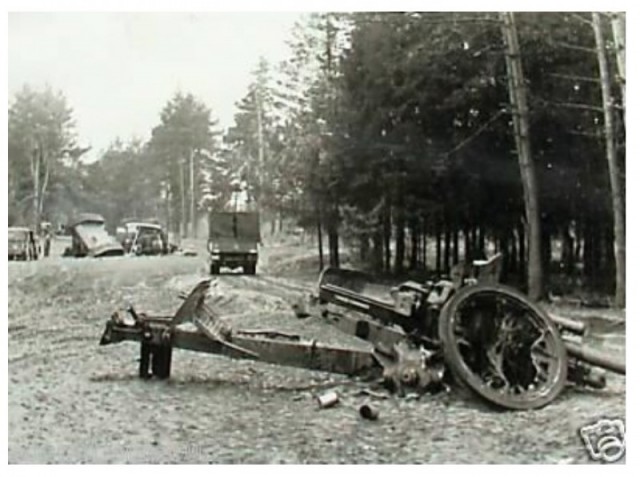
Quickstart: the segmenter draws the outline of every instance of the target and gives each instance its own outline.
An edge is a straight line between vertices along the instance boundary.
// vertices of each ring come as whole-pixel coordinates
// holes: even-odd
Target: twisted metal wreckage
[[[606,384],[602,369],[625,375],[625,364],[580,343],[586,328],[583,322],[550,316],[518,291],[497,283],[501,261],[499,254],[490,260],[453,268],[450,279],[422,284],[409,281],[391,289],[386,298],[370,293],[374,286],[370,277],[356,270],[328,269],[321,274],[314,305],[298,313],[325,320],[342,331],[373,344],[373,350],[367,351],[329,346],[277,331],[236,331],[205,301],[210,287],[210,280],[201,281],[192,291],[173,316],[154,316],[137,312],[130,306],[125,313],[115,312],[107,323],[100,344],[104,345],[124,341],[140,342],[139,377],[170,378],[173,348],[225,355],[232,358],[264,361],[277,364],[382,380],[391,390],[402,393],[410,390],[420,393],[440,389],[447,383],[465,386],[490,403],[502,408],[519,410],[543,407],[557,397],[567,383],[602,389]],[[196,326],[189,329],[179,326],[188,322]]]

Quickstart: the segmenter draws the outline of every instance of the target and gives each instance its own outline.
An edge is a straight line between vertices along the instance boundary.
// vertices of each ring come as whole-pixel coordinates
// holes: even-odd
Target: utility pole
[[[506,61],[510,100],[512,111],[514,133],[523,188],[526,218],[528,227],[528,296],[534,300],[542,299],[543,291],[543,274],[541,256],[541,228],[536,173],[531,152],[529,129],[529,118],[525,83],[514,12],[506,12],[501,14],[503,22],[503,34],[506,45]]]
[[[611,84],[606,53],[606,48],[599,13],[592,13],[592,20],[599,66],[602,100],[604,113],[606,152],[610,178],[614,221],[614,253],[616,265],[616,284],[615,305],[621,307],[625,307],[625,238],[624,207],[620,177],[617,162],[614,129],[613,98],[611,94]]]

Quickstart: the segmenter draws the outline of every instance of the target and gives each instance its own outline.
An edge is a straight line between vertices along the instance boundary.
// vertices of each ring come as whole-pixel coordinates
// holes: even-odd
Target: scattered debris
[[[362,418],[368,420],[377,420],[379,416],[379,411],[368,404],[363,404],[359,409],[359,413]]]
[[[331,391],[317,396],[316,398],[320,408],[324,409],[332,407],[336,405],[339,401],[339,396],[336,391]]]
[[[176,254],[174,255],[189,256],[197,256],[197,252],[195,250],[187,248],[181,248],[173,252]]]
[[[412,392],[411,393],[405,394],[403,397],[408,401],[414,400],[416,401],[420,399],[422,395],[418,393]]]
[[[296,317],[300,319],[307,318],[311,316],[308,309],[307,301],[305,297],[301,296],[296,302],[291,305],[292,308]]]
[[[376,392],[370,389],[361,389],[354,393],[355,396],[368,396],[376,399],[385,400],[389,398],[389,395],[387,394]]]

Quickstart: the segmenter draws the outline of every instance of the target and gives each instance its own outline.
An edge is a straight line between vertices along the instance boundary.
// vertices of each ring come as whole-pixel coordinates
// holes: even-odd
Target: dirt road
[[[576,429],[601,417],[625,417],[624,378],[610,376],[608,389],[600,392],[567,390],[560,399],[542,410],[527,412],[495,412],[478,402],[453,395],[442,395],[415,401],[392,398],[374,401],[381,414],[377,422],[362,421],[356,410],[366,399],[358,394],[359,384],[334,375],[175,350],[172,378],[167,382],[137,380],[138,348],[130,342],[106,347],[97,346],[105,321],[115,309],[131,302],[140,310],[167,313],[179,306],[177,295],[208,275],[203,250],[197,257],[113,258],[103,260],[50,258],[37,263],[9,263],[9,463],[525,463],[588,462]],[[227,275],[219,277],[219,289],[231,299],[221,311],[240,328],[275,328],[336,343],[363,345],[323,324],[294,318],[290,305],[309,284],[294,260],[275,249],[267,250],[257,277]],[[342,393],[340,406],[318,411],[312,392],[324,386]],[[601,339],[599,343],[618,353],[624,353],[624,335],[617,331]]]

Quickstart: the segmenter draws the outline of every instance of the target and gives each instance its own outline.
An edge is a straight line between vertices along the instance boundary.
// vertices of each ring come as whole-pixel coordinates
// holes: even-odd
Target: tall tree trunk
[[[510,272],[517,276],[518,268],[518,260],[517,241],[517,237],[514,230],[510,228],[509,235],[510,249],[511,261],[511,265]]]
[[[254,92],[254,99],[256,103],[257,123],[258,147],[258,177],[259,189],[258,206],[260,210],[263,207],[264,201],[264,146],[263,134],[262,115],[262,92],[261,85],[259,85]]]
[[[191,238],[196,238],[196,209],[195,186],[195,151],[192,150],[190,151],[189,162],[190,173],[189,177],[190,199],[189,226],[189,234]]]
[[[41,148],[38,146],[32,151],[30,167],[31,165],[31,170],[33,186],[33,192],[32,203],[33,215],[32,217],[34,230],[37,230],[40,220],[39,213],[38,215],[39,207],[40,176],[40,168],[42,153]]]
[[[384,265],[383,254],[383,231],[380,227],[375,233],[373,239],[373,243],[372,266],[375,271],[379,271],[383,270]]]
[[[428,252],[427,221],[424,217],[421,222],[421,247],[420,260],[422,269],[428,270],[428,261],[427,256]]]
[[[384,271],[391,271],[391,246],[391,225],[390,208],[387,202],[384,208],[384,224],[383,228],[384,234]]]
[[[329,247],[329,254],[330,266],[335,268],[339,268],[340,264],[339,255],[339,245],[338,222],[338,216],[337,211],[334,207],[330,214],[328,222],[327,227]]]
[[[575,247],[573,238],[571,234],[569,225],[565,224],[562,230],[562,261],[564,269],[567,274],[571,276],[574,274],[575,268],[575,258],[574,251]]]
[[[360,249],[359,253],[360,261],[364,263],[369,259],[370,250],[370,246],[368,234],[362,233],[359,236]]]
[[[613,231],[613,227],[609,220],[604,228],[604,252],[603,275],[605,278],[605,285],[615,283],[615,260],[614,249],[615,237]],[[615,285],[613,286],[606,286],[605,293],[615,293]]]
[[[511,266],[512,258],[510,252],[509,243],[510,239],[508,229],[504,228],[500,231],[499,244],[499,249],[502,256],[502,275],[501,279],[508,277],[511,270]]]
[[[395,273],[401,274],[404,269],[405,247],[405,221],[404,212],[401,205],[397,210],[395,242],[396,244],[394,270],[395,268]]]
[[[453,246],[453,264],[457,264],[460,260],[459,259],[460,255],[459,250],[459,232],[458,227],[456,222],[454,222],[454,229],[452,234]]]
[[[479,258],[478,253],[478,229],[474,224],[468,232],[469,236],[468,238],[469,242],[470,254],[467,258],[469,260],[475,260]],[[467,237],[465,235],[465,242],[467,241]]]
[[[447,219],[445,224],[444,243],[444,253],[443,268],[443,272],[447,273],[450,267],[451,261],[451,233],[450,224]]]
[[[584,249],[584,221],[580,220],[581,221],[576,221],[576,225],[575,229],[576,233],[575,248],[574,255],[576,263],[581,263],[584,265],[583,251]]]
[[[166,215],[167,219],[167,231],[171,231],[176,232],[176,230],[171,211],[172,211],[172,202],[173,194],[172,189],[170,183],[167,187],[166,202],[166,207],[167,211]]]
[[[542,255],[542,267],[545,274],[546,275],[550,273],[552,257],[552,236],[551,231],[549,225],[543,222],[542,227],[541,236],[542,245],[541,249]]]
[[[436,233],[436,271],[437,275],[440,275],[442,271],[442,235],[440,225],[437,226]]]
[[[601,287],[601,270],[602,248],[602,239],[600,222],[597,220],[593,222],[592,236],[592,261],[593,259],[592,268],[594,289],[600,291]]]
[[[502,14],[504,25],[503,33],[507,47],[506,54],[506,60],[509,83],[509,92],[512,109],[514,132],[524,193],[524,199],[528,230],[528,294],[531,299],[537,300],[543,297],[543,273],[541,261],[541,237],[539,205],[536,174],[531,151],[529,132],[529,116],[523,70],[514,13],[507,12]]]
[[[416,270],[418,267],[420,248],[420,241],[421,237],[419,229],[419,224],[417,218],[410,218],[410,235],[411,241],[409,263],[409,268],[412,270]]]
[[[614,130],[613,99],[611,95],[611,87],[606,52],[606,48],[599,13],[592,13],[592,21],[595,39],[600,73],[600,81],[604,113],[606,148],[606,155],[608,164],[613,206],[614,224],[614,252],[616,264],[616,283],[615,306],[624,307],[626,299],[625,294],[625,239],[624,206],[620,176],[617,162]]]
[[[43,216],[44,212],[44,206],[50,174],[49,160],[48,162],[43,155],[42,158],[41,167],[44,168],[44,176],[41,183],[39,191],[38,210],[38,221],[40,222]],[[38,228],[35,230],[39,231],[40,223],[37,224]]]
[[[583,261],[584,273],[586,283],[590,286],[592,286],[593,278],[593,233],[592,220],[589,218],[585,220],[584,227]]]
[[[613,14],[612,13],[611,23],[614,41],[616,48],[616,59],[618,75],[618,79],[622,95],[623,107],[626,111],[626,25],[625,27],[626,20],[624,12],[618,12]]]
[[[180,234],[181,238],[184,238],[186,234],[185,219],[186,221],[186,210],[185,187],[185,182],[183,162],[180,162],[179,166],[180,178],[180,198],[181,202],[180,213]]]
[[[317,236],[317,240],[319,259],[319,269],[322,271],[324,268],[324,260],[322,228],[322,217],[321,212],[319,206],[316,210],[316,220]]]
[[[517,225],[518,235],[518,256],[519,268],[518,270],[519,280],[524,283],[526,280],[526,232],[524,224],[522,220],[519,220]]]

